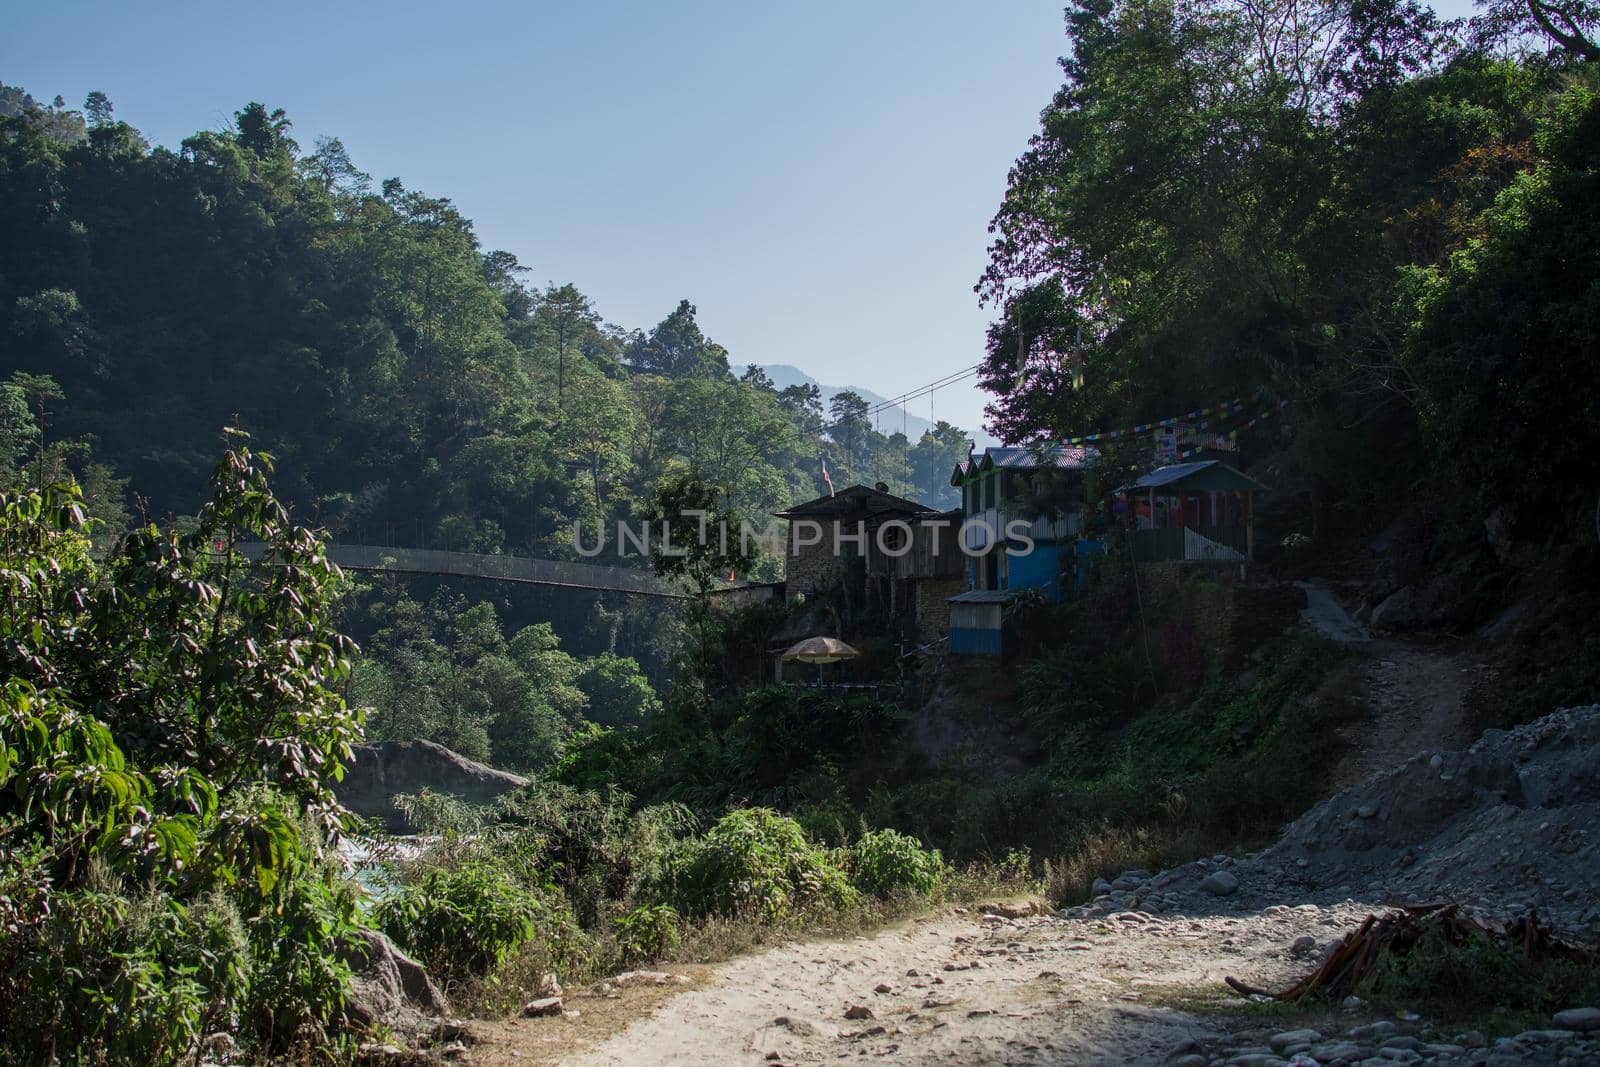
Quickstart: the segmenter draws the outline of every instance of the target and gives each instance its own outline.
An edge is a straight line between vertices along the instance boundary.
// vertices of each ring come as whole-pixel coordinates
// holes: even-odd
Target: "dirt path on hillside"
[[[641,1064],[809,1064],[856,1056],[884,1057],[901,1064],[1035,1065],[1077,1063],[1162,1063],[1189,1044],[1206,1045],[1219,1038],[1217,1020],[1203,1021],[1174,1006],[1197,995],[1224,996],[1224,975],[1275,985],[1306,969],[1289,951],[1296,938],[1308,936],[1324,944],[1367,914],[1363,908],[1324,909],[1308,906],[1243,917],[1122,913],[1101,919],[1023,918],[945,911],[866,938],[788,945],[719,966],[599,1044],[576,1031],[584,1013],[604,995],[592,992],[569,995],[567,1004],[580,1018],[524,1019],[480,1027],[468,1062],[486,1065],[561,1063],[579,1067],[630,1067]],[[865,1017],[849,1018],[851,1008],[865,1008]]]
[[[1466,699],[1471,687],[1488,668],[1476,662],[1467,647],[1438,637],[1376,637],[1351,616],[1332,590],[1320,582],[1296,582],[1308,600],[1300,615],[1304,624],[1324,636],[1357,649],[1365,658],[1360,675],[1373,716],[1355,729],[1356,752],[1344,778],[1354,783],[1421,752],[1431,753],[1465,748],[1472,740],[1467,726]]]
[[[1360,727],[1363,738],[1347,779],[1356,782],[1418,754],[1463,749],[1474,739],[1467,733],[1466,696],[1483,667],[1461,648],[1420,641],[1380,641],[1366,646],[1372,657],[1363,667],[1362,674],[1373,713],[1371,721]]]

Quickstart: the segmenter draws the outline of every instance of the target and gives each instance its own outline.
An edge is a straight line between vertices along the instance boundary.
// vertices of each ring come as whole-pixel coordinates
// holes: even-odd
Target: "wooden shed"
[[[949,598],[949,652],[956,654],[999,656],[1003,654],[1004,606],[1015,594],[1004,590],[972,590]]]

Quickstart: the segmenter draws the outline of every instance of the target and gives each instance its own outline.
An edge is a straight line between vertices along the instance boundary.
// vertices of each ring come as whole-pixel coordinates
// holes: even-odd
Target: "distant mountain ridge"
[[[886,402],[886,398],[865,387],[850,385],[828,385],[821,383],[800,369],[789,364],[759,365],[779,390],[798,384],[810,384],[818,387],[825,412],[834,395],[846,391],[855,392],[875,407]],[[897,405],[881,412],[875,419],[875,427],[887,436],[902,430],[914,445],[933,424],[926,418],[905,412],[903,406]],[[964,427],[969,437],[975,438],[980,448],[996,442],[978,427]]]

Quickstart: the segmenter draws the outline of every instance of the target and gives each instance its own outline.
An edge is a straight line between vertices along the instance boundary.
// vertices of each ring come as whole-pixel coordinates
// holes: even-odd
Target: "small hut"
[[[1194,560],[1240,561],[1254,559],[1254,498],[1268,487],[1217,459],[1162,466],[1120,490],[1132,527],[1132,554],[1135,561]]]
[[[948,600],[950,623],[948,649],[952,654],[998,656],[1004,654],[1004,610],[1008,601],[1016,594],[1012,590],[969,590]]]

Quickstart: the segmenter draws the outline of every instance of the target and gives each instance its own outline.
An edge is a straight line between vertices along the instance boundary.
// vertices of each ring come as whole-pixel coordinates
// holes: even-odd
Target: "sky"
[[[59,93],[75,106],[94,88],[108,93],[120,118],[172,148],[197,129],[220,129],[251,99],[285,109],[305,150],[320,136],[339,136],[357,164],[377,180],[399,176],[409,189],[451,198],[476,227],[484,247],[515,253],[534,284],[573,282],[618,326],[648,329],[686,298],[697,306],[702,330],[729,350],[732,363],[791,363],[828,385],[859,385],[892,397],[981,360],[989,315],[971,290],[986,261],[987,226],[1004,192],[1009,165],[1024,149],[1061,77],[1057,58],[1067,51],[1060,0],[865,0],[809,3],[729,2],[311,3],[256,5],[34,2],[13,6],[0,42],[0,80],[47,100]],[[967,382],[913,403],[912,412],[977,427],[985,396]],[[1446,0],[1447,14],[1465,14],[1466,0]]]

